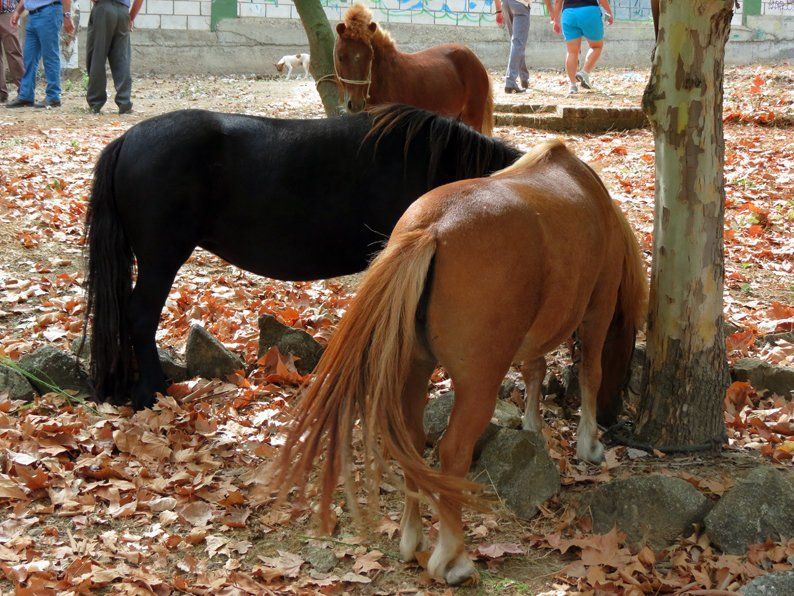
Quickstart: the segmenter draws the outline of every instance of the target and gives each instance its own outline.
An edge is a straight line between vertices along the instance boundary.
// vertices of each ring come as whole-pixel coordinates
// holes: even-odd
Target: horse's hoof
[[[596,440],[589,445],[584,441],[580,441],[577,445],[577,458],[582,461],[586,461],[595,464],[601,464],[604,460],[604,447],[602,443]]]
[[[458,585],[465,582],[476,575],[477,571],[469,556],[464,552],[459,555],[456,560],[451,563],[445,574],[445,580],[450,585]]]

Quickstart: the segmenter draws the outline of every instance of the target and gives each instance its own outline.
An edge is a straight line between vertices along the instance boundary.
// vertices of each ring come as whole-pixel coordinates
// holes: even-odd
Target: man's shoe
[[[17,98],[7,103],[6,106],[8,108],[12,108],[33,107],[34,105],[34,101],[24,100]]]
[[[61,107],[61,100],[46,100],[43,102],[34,104],[34,107],[39,108],[56,108]]]
[[[5,103],[9,100],[8,99],[7,97],[0,97],[0,103]]]
[[[130,106],[119,107],[119,114],[122,115],[127,114],[132,112],[132,106],[130,105]]]
[[[505,87],[505,93],[509,94],[514,93],[524,93],[526,89],[522,89],[517,87]]]
[[[524,91],[528,90],[529,86],[529,81],[527,80],[522,80],[521,82],[521,86],[524,90]]]

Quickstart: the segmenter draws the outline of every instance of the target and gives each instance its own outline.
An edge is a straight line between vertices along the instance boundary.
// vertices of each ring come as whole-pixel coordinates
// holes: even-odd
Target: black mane
[[[505,142],[482,134],[459,120],[447,117],[416,107],[400,104],[387,104],[370,108],[368,112],[372,119],[372,126],[362,145],[374,141],[373,151],[377,151],[378,146],[385,138],[396,134],[404,137],[403,155],[406,162],[410,159],[411,144],[420,137],[425,137],[430,151],[430,159],[428,163],[428,183],[433,187],[455,180],[486,176],[517,160],[523,153]],[[454,177],[436,178],[442,160],[452,158],[456,161],[453,165]]]

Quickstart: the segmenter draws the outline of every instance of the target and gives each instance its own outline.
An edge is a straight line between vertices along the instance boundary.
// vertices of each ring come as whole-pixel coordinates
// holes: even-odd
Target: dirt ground
[[[63,406],[63,398],[51,395],[31,410],[16,414],[0,408],[0,448],[38,454],[52,484],[29,492],[25,502],[0,501],[10,525],[0,526],[0,550],[26,534],[31,538],[16,562],[0,555],[0,591],[12,590],[11,576],[24,585],[60,581],[59,593],[84,585],[95,590],[228,593],[266,584],[274,591],[340,591],[375,593],[443,591],[445,587],[431,584],[417,566],[398,562],[396,528],[402,498],[387,485],[383,491],[383,518],[374,543],[361,541],[343,510],[333,540],[313,540],[310,514],[298,502],[285,512],[261,507],[251,475],[271,458],[279,420],[271,411],[295,397],[294,383],[264,380],[256,370],[256,315],[269,311],[326,339],[328,332],[318,321],[336,322],[357,280],[286,284],[242,273],[206,252],[198,251],[176,278],[158,337],[161,344],[182,348],[190,319],[197,319],[247,360],[249,379],[206,385],[192,381],[174,389],[182,404],[163,401],[155,416],[167,417],[175,430],[160,438],[173,454],[184,452],[192,482],[173,479],[181,474],[178,458],[117,448],[116,461],[100,460],[116,431],[143,437],[154,425],[152,416],[104,406],[97,412]],[[312,81],[199,76],[195,77],[136,77],[133,90],[134,113],[119,117],[111,101],[101,115],[88,113],[81,80],[66,83],[62,109],[0,110],[0,355],[16,358],[46,343],[66,348],[81,330],[82,226],[93,164],[101,147],[140,120],[175,109],[196,108],[286,118],[324,117]],[[794,304],[792,171],[794,142],[791,66],[730,68],[726,75],[726,317],[753,337],[779,330],[785,307]],[[473,594],[577,591],[578,580],[559,572],[577,558],[553,549],[532,547],[538,535],[550,535],[572,521],[571,504],[580,492],[599,482],[650,470],[686,478],[715,498],[769,454],[743,430],[731,431],[732,445],[720,456],[628,458],[625,448],[615,447],[603,469],[575,463],[570,456],[575,420],[564,419],[560,403],[544,405],[550,441],[563,468],[564,489],[532,522],[520,521],[501,507],[492,514],[466,514],[468,543],[521,545],[524,556],[480,557],[481,584],[460,589]],[[593,164],[628,215],[649,262],[653,229],[654,139],[649,129],[597,135],[561,135],[579,156]],[[648,72],[608,69],[593,79],[600,90],[567,97],[565,80],[560,72],[544,71],[533,74],[530,94],[505,97],[494,72],[496,101],[557,103],[567,105],[638,105]],[[341,570],[333,580],[306,570],[291,572],[289,557],[314,544],[335,551]],[[181,505],[197,496],[227,515],[247,511],[242,524],[216,524],[202,534]],[[498,126],[494,135],[525,149],[558,133]],[[59,440],[75,461],[73,469],[50,465],[40,445],[57,424]],[[792,350],[763,348],[751,341],[738,344],[730,356],[755,355],[777,363],[794,364]],[[154,514],[151,494],[177,496],[179,519]],[[106,571],[105,579],[85,584],[77,580],[93,568]],[[432,539],[436,522],[427,514],[424,520]],[[15,534],[11,525],[28,523],[31,530]],[[93,472],[81,472],[79,462],[91,459]],[[555,371],[565,361],[565,351],[555,355]],[[50,561],[45,571],[31,566],[35,561]],[[754,407],[772,407],[754,396]]]

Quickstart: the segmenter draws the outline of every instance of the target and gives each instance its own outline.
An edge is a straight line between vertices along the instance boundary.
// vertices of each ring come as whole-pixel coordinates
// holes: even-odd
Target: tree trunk
[[[313,77],[327,116],[331,117],[340,114],[339,97],[334,73],[333,52],[335,38],[326,15],[319,0],[295,0],[294,4],[297,10],[309,42],[310,53],[311,57],[310,71]]]
[[[722,121],[724,50],[729,34],[734,0],[662,0],[658,38],[650,79],[643,96],[643,107],[654,127],[656,156],[656,189],[653,257],[647,338],[646,381],[639,408],[637,436],[642,442],[671,450],[719,449],[725,437],[723,402],[729,378],[722,322],[723,298],[724,143]]]

